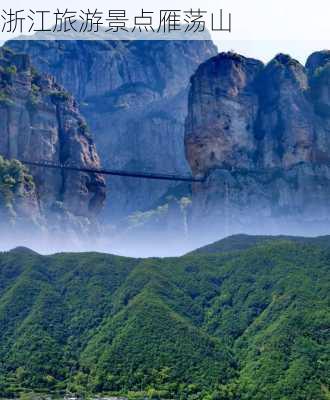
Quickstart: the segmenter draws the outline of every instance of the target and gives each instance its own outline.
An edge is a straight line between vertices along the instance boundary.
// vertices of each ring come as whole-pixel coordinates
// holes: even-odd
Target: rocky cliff
[[[87,129],[85,121],[78,111],[75,100],[49,76],[39,74],[31,65],[29,56],[23,55],[18,55],[2,47],[0,51],[0,154],[7,159],[15,159],[35,161],[45,160],[53,162],[70,163],[81,166],[94,168],[99,166],[99,159],[92,139]],[[88,223],[101,209],[105,195],[105,185],[102,177],[89,174],[63,171],[54,169],[30,168],[35,184],[35,194],[26,197],[35,198],[39,214],[47,218],[62,219],[68,226],[72,222],[82,224]]]
[[[189,79],[201,63],[217,53],[212,41],[113,41],[21,41],[8,44],[16,50],[30,54],[36,66],[45,72],[52,74],[61,85],[74,94],[81,104],[81,109],[94,135],[103,166],[129,170],[140,170],[181,173],[190,172],[184,154],[184,121],[187,114],[187,102]],[[124,216],[136,211],[142,211],[157,205],[159,200],[174,185],[164,182],[149,181],[123,178],[112,178],[108,184],[109,192],[108,210],[112,218]]]
[[[205,230],[210,236],[237,232],[308,233],[327,232],[330,219],[330,149],[330,51],[322,51],[310,56],[305,67],[287,55],[279,54],[265,67],[261,62],[231,53],[222,53],[201,65],[192,79],[189,100],[189,112],[186,122],[185,140],[187,158],[195,175],[204,174],[208,176],[206,183],[194,185],[192,225],[204,225]]]

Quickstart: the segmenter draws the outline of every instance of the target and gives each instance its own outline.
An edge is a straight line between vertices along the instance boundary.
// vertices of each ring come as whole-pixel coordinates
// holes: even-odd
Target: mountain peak
[[[284,65],[295,63],[293,64],[301,64],[298,61],[293,58],[288,54],[282,53],[280,53],[276,55],[274,59],[275,60]]]
[[[38,255],[38,253],[34,251],[29,248],[22,246],[18,246],[8,251],[11,253],[27,255]]]
[[[308,58],[306,64],[306,68],[312,76],[318,67],[322,67],[329,62],[330,62],[330,50],[321,50],[323,51],[318,51],[311,54]]]

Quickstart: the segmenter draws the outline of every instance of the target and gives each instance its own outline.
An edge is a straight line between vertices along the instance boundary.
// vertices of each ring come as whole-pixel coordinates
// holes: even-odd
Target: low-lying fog
[[[185,233],[179,232],[165,232],[161,230],[156,230],[131,233],[125,232],[118,234],[112,232],[108,233],[89,235],[70,232],[56,233],[39,233],[31,232],[27,229],[15,233],[11,233],[7,230],[0,228],[0,251],[7,251],[17,247],[26,247],[41,254],[52,254],[60,252],[88,252],[93,251],[140,258],[151,257],[165,257],[180,256],[192,250],[234,234],[269,235],[289,235],[310,237],[330,234],[330,229],[326,226],[312,226],[307,223],[305,227],[291,228],[284,226],[272,226],[255,226],[240,230],[230,230],[227,225],[225,232],[220,226],[209,231],[206,227],[202,228],[197,232],[189,232]]]

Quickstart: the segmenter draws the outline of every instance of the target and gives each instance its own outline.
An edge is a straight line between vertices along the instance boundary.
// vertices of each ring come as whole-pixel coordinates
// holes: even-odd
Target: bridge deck
[[[122,170],[106,169],[97,169],[73,166],[54,163],[44,161],[40,162],[22,160],[18,160],[25,165],[43,168],[64,169],[64,170],[81,172],[102,174],[103,175],[107,175],[137,178],[159,180],[175,181],[192,182],[205,182],[205,177],[200,178],[196,178],[192,176],[183,176],[171,174],[158,173],[140,172],[126,171]]]

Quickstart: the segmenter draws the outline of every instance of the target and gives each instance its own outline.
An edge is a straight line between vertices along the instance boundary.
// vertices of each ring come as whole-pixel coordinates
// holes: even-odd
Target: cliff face
[[[6,158],[36,161],[45,160],[53,162],[72,163],[76,165],[95,168],[99,166],[99,159],[92,140],[87,130],[85,121],[78,111],[74,99],[48,76],[38,74],[31,65],[29,57],[24,55],[16,55],[5,49],[0,49],[0,154]],[[35,182],[39,210],[44,216],[54,215],[86,219],[92,218],[101,209],[105,194],[103,178],[97,175],[90,175],[82,173],[68,172],[52,169],[30,168]]]
[[[189,112],[186,122],[186,134],[185,138],[187,158],[195,174],[208,174],[207,183],[194,186],[192,222],[198,224],[203,221],[208,232],[228,234],[236,232],[276,232],[309,233],[326,231],[330,216],[330,206],[328,200],[330,192],[330,106],[330,52],[313,53],[304,67],[287,55],[278,55],[266,67],[257,61],[230,53],[222,53],[203,64],[192,78],[189,99]]]
[[[306,72],[303,66],[288,56],[283,55],[279,55],[266,66],[261,75],[258,90],[260,101],[259,119],[256,127],[260,148],[260,163],[262,167],[281,167],[286,168],[295,165],[300,162],[308,161],[312,161],[314,157],[313,148],[315,148],[314,135],[314,126],[313,105],[308,98],[308,80]]]
[[[258,108],[258,97],[254,90],[255,81],[262,67],[262,63],[258,61],[228,54],[221,54],[221,62],[218,56],[213,58],[201,66],[193,77],[189,100],[189,114],[186,125],[186,141],[187,157],[194,173],[203,173],[212,168],[222,164],[229,167],[248,168],[253,166],[256,149],[256,141],[252,133]]]
[[[186,41],[130,41],[126,42],[86,41],[39,41],[10,42],[9,45],[16,50],[30,54],[36,66],[45,72],[50,73],[81,102],[81,109],[95,136],[97,148],[104,166],[122,169],[183,173],[190,172],[184,154],[184,121],[187,114],[187,102],[189,79],[201,63],[217,53],[211,41]],[[113,217],[126,215],[137,210],[145,210],[154,206],[157,202],[173,185],[165,182],[154,182],[132,179],[111,178],[108,185],[110,190],[108,211]]]

